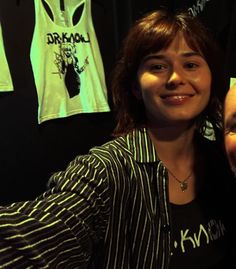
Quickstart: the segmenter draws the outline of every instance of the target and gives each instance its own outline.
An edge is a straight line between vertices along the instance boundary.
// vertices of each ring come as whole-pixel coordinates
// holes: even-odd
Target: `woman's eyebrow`
[[[148,61],[148,60],[159,59],[159,60],[162,59],[166,59],[167,57],[165,55],[161,54],[151,54],[146,56],[145,56],[143,60],[142,59],[142,63],[144,63]]]
[[[164,54],[159,53],[161,54],[156,53],[158,54],[152,54],[145,56],[142,62],[143,63],[144,63],[149,60],[156,59],[164,59],[169,58]],[[202,56],[199,52],[193,51],[188,51],[190,52],[185,52],[181,53],[181,56],[184,57],[188,58],[189,57],[195,56],[202,57]]]

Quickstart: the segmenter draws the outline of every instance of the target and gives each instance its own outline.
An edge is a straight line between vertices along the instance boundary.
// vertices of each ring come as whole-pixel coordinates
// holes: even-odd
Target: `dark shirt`
[[[211,198],[211,194],[209,193],[209,199],[205,200],[197,198],[189,203],[182,205],[171,205],[172,217],[172,228],[173,232],[172,237],[172,252],[170,269],[174,269],[178,268],[185,269],[204,269],[219,268],[224,269],[226,268],[224,262],[227,255],[227,239],[228,233],[226,229],[225,224],[222,218],[223,213],[220,205],[213,207],[208,202]],[[219,267],[220,263],[222,267]]]

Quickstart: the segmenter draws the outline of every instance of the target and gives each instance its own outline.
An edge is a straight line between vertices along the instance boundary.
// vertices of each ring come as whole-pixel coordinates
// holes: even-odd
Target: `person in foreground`
[[[227,93],[225,100],[224,113],[224,119],[225,139],[225,147],[226,151],[231,167],[231,168],[235,175],[236,177],[236,84],[232,85]]]
[[[16,203],[0,209],[0,268],[58,268],[167,269],[179,268],[204,269],[229,268],[231,249],[231,215],[227,213],[233,184],[233,177],[223,153],[222,141],[223,137],[221,117],[221,83],[219,55],[215,44],[206,30],[196,19],[185,13],[172,14],[162,9],[148,14],[136,22],[130,30],[123,44],[119,60],[115,69],[112,84],[114,103],[117,115],[117,123],[114,133],[115,138],[104,145],[92,148],[87,155],[78,156],[69,164],[67,169],[54,174],[49,181],[49,190],[33,201]],[[210,127],[215,137],[214,141],[205,136]]]

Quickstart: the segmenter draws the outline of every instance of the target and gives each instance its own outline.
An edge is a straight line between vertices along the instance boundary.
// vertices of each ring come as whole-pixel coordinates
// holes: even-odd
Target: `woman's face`
[[[156,53],[148,55],[144,58],[139,67],[137,76],[138,80],[138,87],[134,91],[135,97],[142,99],[145,107],[147,119],[149,123],[155,126],[170,126],[170,125],[182,122],[188,123],[194,119],[204,110],[208,103],[210,97],[211,81],[211,72],[207,63],[203,57],[197,52],[190,48],[187,44],[182,34],[183,33],[178,33],[168,48],[161,50]]]
[[[227,94],[225,99],[224,114],[224,121],[225,131],[224,135],[225,143],[225,147],[227,155],[233,171],[234,171],[236,175],[236,83],[235,85],[231,87]]]

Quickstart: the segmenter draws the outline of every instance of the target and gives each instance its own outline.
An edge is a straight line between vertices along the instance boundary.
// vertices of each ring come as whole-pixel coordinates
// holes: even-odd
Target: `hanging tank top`
[[[1,68],[0,73],[0,92],[6,92],[13,91],[13,85],[11,76],[7,60],[4,47],[2,31],[1,24],[0,22],[0,64]]]
[[[61,118],[80,113],[103,112],[110,111],[107,99],[107,91],[102,60],[92,21],[91,6],[90,0],[66,0],[62,1],[48,0],[34,0],[35,8],[35,26],[31,45],[30,56],[38,98],[38,123],[57,118]],[[73,25],[73,17],[78,8],[82,11],[79,20]],[[46,11],[50,11],[51,15]]]

